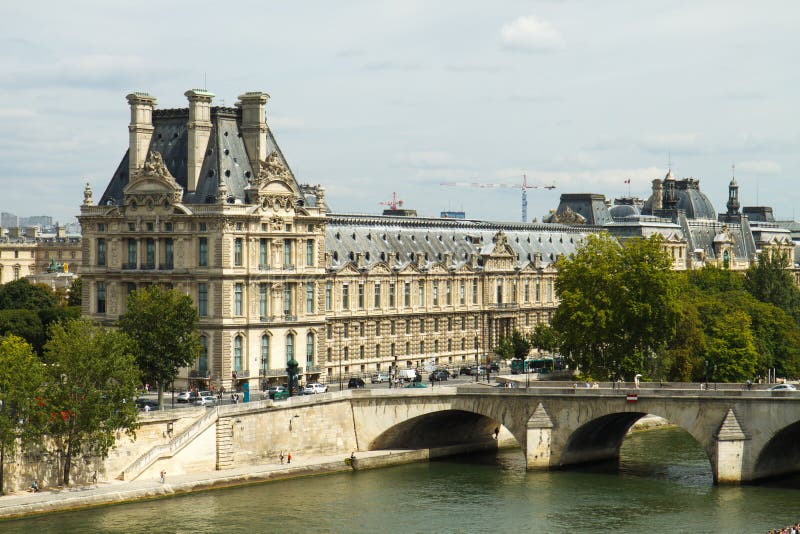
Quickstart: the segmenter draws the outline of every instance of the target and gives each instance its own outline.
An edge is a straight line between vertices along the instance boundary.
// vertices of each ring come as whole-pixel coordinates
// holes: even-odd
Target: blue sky
[[[4,192],[0,210],[25,215],[50,214],[63,222],[72,221],[82,200],[83,182],[88,180],[99,197],[127,148],[129,112],[124,96],[135,89],[157,96],[160,108],[186,107],[185,90],[204,86],[216,95],[215,105],[232,105],[242,92],[261,89],[271,95],[266,118],[300,182],[324,184],[330,205],[338,212],[378,213],[393,191],[423,215],[437,215],[443,209],[465,210],[470,218],[520,220],[519,190],[488,190],[440,186],[442,182],[518,183],[525,172],[532,183],[557,185],[557,190],[529,190],[529,217],[540,217],[558,204],[559,193],[590,192],[618,196],[628,192],[624,180],[631,178],[631,194],[647,196],[652,178],[663,177],[670,157],[675,174],[697,178],[719,212],[723,210],[733,163],[743,205],[772,205],[780,218],[800,217],[796,173],[800,163],[799,99],[800,4],[790,1],[498,1],[326,1],[208,3],[200,1],[76,1],[70,2],[35,1],[0,5],[0,184]]]

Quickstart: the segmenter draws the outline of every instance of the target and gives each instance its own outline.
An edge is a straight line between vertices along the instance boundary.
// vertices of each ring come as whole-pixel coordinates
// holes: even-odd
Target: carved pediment
[[[133,174],[129,182],[123,190],[125,205],[134,208],[144,206],[151,209],[155,206],[179,203],[182,198],[183,190],[173,177],[164,163],[161,154],[156,151],[150,151],[142,168]]]
[[[261,205],[263,209],[270,209],[275,210],[280,209],[287,210],[293,207],[300,195],[297,185],[292,175],[282,162],[276,150],[270,154],[266,159],[260,163],[258,172],[250,181],[246,191],[247,202]]]
[[[576,225],[586,225],[587,221],[585,217],[575,212],[574,212],[568,205],[562,213],[553,213],[547,217],[543,218],[544,222],[557,224]]]

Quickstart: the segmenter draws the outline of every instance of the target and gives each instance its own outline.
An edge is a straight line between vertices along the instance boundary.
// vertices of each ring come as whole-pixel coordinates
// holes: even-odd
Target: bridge
[[[200,469],[224,469],[277,458],[279,451],[292,450],[300,454],[339,454],[348,457],[351,451],[433,449],[472,445],[476,451],[492,444],[494,429],[502,425],[514,438],[525,455],[527,469],[558,469],[581,464],[618,459],[622,441],[633,423],[648,414],[660,416],[690,434],[708,456],[715,483],[726,484],[746,483],[800,472],[800,392],[678,389],[651,389],[627,390],[560,387],[537,387],[513,389],[468,386],[438,387],[422,389],[365,389],[299,397],[280,402],[264,401],[213,408],[200,412],[197,421],[178,434],[146,451],[122,470],[122,478],[133,479],[148,471],[153,476],[164,465],[174,473]],[[170,415],[159,412],[145,415],[155,423]]]

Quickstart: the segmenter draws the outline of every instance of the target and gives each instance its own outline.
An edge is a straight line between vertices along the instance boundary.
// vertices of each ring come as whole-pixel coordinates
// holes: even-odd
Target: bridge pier
[[[540,402],[527,424],[526,443],[526,466],[528,470],[545,470],[550,467],[551,449],[551,442],[553,422]]]
[[[744,432],[732,408],[728,411],[716,437],[716,448],[714,456],[714,480],[716,484],[739,484],[743,482],[744,448],[745,442],[748,438]]]

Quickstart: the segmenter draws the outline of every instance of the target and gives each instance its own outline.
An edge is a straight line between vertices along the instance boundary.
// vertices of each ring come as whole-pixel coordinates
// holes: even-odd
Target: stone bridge
[[[627,431],[638,419],[649,414],[660,416],[689,433],[707,454],[716,484],[748,482],[800,472],[800,392],[676,389],[627,390],[544,387],[512,389],[468,386],[454,387],[441,386],[422,389],[379,389],[353,390],[293,398],[286,401],[259,401],[236,405],[145,413],[136,442],[116,448],[121,452],[108,463],[105,471],[126,480],[156,476],[161,468],[175,474],[215,470],[274,462],[282,451],[295,451],[295,455],[350,455],[351,451],[407,451],[414,449],[439,454],[447,451],[484,450],[498,444],[491,438],[495,428],[502,426],[514,437],[524,453],[528,469],[555,469],[585,463],[618,459],[620,448]]]
[[[715,483],[741,483],[800,472],[800,392],[766,391],[632,390],[553,388],[508,389],[464,387],[454,388],[442,387],[416,390],[366,390],[352,392],[351,399],[355,429],[360,450],[436,447],[485,440],[500,423],[514,436],[524,452],[528,469],[559,468],[584,463],[617,459],[622,442],[629,428],[639,419],[648,414],[660,416],[689,433],[705,451],[710,461]],[[636,393],[636,400],[631,399],[626,393]]]

